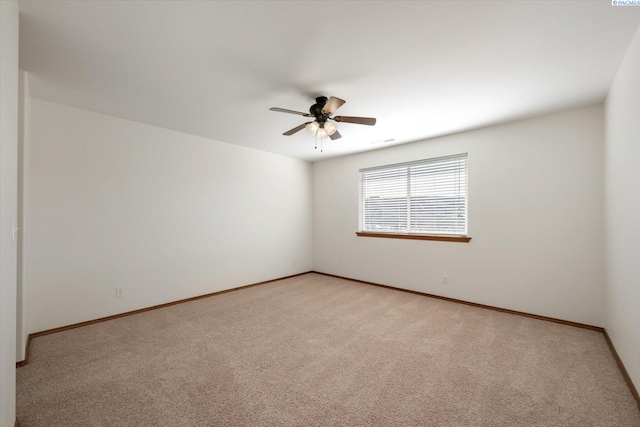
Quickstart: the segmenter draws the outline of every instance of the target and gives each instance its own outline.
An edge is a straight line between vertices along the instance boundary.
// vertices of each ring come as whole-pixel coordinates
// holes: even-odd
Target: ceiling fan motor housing
[[[322,111],[328,100],[328,98],[324,96],[316,97],[316,104],[312,105],[309,110],[310,114],[316,117],[316,121],[319,123],[323,123],[327,120],[328,116],[323,113]]]

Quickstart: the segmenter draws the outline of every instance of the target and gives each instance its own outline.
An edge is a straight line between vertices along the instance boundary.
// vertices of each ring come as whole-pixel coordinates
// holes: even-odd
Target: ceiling
[[[311,161],[408,142],[602,101],[640,23],[640,7],[613,7],[609,1],[471,1],[390,2],[158,1],[59,2],[50,1],[20,1],[20,67],[30,73],[31,95],[38,98],[221,141]],[[287,138],[282,133],[306,121],[304,117],[268,111],[272,106],[307,112],[315,95],[337,96],[348,101],[336,114],[377,117],[376,127],[337,123],[342,139],[325,141],[323,154],[314,149],[314,138],[303,131]]]

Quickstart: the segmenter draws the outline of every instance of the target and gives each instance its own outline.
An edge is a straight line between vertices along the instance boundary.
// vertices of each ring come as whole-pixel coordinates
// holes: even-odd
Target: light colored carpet
[[[18,369],[18,416],[23,426],[294,426],[581,426],[640,426],[640,413],[601,333],[348,281],[314,273],[33,339],[28,365]]]

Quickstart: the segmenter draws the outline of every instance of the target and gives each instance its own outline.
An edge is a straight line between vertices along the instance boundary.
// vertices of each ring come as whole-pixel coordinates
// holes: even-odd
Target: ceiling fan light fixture
[[[306,129],[308,132],[310,134],[315,136],[317,134],[319,127],[319,123],[316,121],[312,121],[314,122],[311,122],[306,125]]]
[[[328,134],[327,130],[323,127],[322,127],[318,129],[316,136],[322,139],[327,137],[328,135]]]
[[[326,122],[324,125],[324,129],[326,132],[326,134],[330,136],[334,134],[337,130],[336,125],[330,122]]]

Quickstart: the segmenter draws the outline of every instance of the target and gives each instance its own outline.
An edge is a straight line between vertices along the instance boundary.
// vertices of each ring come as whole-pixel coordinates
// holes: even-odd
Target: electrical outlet
[[[449,284],[449,280],[448,275],[443,275],[442,278],[442,283],[445,284]]]
[[[116,296],[117,298],[124,297],[125,295],[125,289],[121,287],[117,288],[116,289]]]

